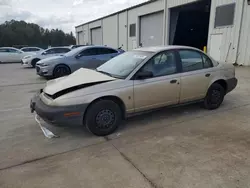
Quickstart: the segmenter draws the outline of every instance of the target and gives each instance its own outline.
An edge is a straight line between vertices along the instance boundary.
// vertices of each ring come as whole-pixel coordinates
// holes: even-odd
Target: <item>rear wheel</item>
[[[31,64],[34,69],[36,67],[36,63],[41,60],[39,59],[36,59],[32,60]]]
[[[56,66],[53,72],[53,78],[57,78],[69,75],[71,72],[69,68],[70,67],[68,67],[64,65],[59,65],[57,66]]]
[[[110,100],[100,100],[90,106],[86,114],[85,123],[88,130],[92,133],[97,136],[105,136],[110,134],[114,132],[118,127],[121,121],[122,117],[121,109],[118,104]]]
[[[212,84],[208,91],[204,101],[204,106],[206,109],[213,110],[219,108],[222,103],[224,99],[225,94],[225,90],[220,84],[216,83]]]

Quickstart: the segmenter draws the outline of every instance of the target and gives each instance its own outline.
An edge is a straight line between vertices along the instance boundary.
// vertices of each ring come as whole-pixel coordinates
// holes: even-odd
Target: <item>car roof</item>
[[[47,50],[51,49],[60,48],[70,49],[70,47],[63,46],[59,46],[57,47],[52,47],[45,49]]]
[[[0,47],[0,49],[12,49],[19,50],[19,49],[12,47]]]
[[[35,48],[42,49],[38,47],[24,47],[20,49],[31,48]]]
[[[135,51],[140,51],[151,52],[155,52],[155,53],[167,50],[180,49],[188,49],[201,51],[198,49],[193,47],[185,46],[172,45],[168,45],[166,46],[160,46],[144,47],[139,48],[132,50]]]

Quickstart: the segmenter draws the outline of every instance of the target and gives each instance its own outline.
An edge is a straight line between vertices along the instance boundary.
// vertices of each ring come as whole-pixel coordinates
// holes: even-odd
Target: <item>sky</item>
[[[32,22],[37,24],[45,28],[57,28],[61,29],[66,32],[75,31],[75,26],[112,13],[137,4],[147,1],[148,0],[0,0],[0,23],[13,19],[18,20],[23,20],[27,22]]]

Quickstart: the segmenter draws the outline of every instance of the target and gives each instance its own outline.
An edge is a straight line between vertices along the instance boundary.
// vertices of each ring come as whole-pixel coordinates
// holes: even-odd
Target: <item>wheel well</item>
[[[38,58],[36,58],[31,61],[34,62],[36,61],[37,62],[41,60]]]
[[[39,61],[41,60],[38,58],[36,58],[31,61],[32,66],[33,64],[38,62]]]
[[[59,64],[55,66],[54,70],[59,66],[64,66],[68,68],[71,74],[71,70],[69,66],[65,64]]]
[[[226,81],[221,79],[222,80],[218,80],[215,82],[213,83],[217,83],[221,85],[225,90],[226,92],[228,88]]]
[[[110,100],[116,103],[120,108],[122,113],[122,117],[124,120],[126,116],[125,112],[126,114],[126,109],[125,105],[122,100],[118,97],[114,96],[103,96],[105,97],[101,97],[96,99],[89,104],[84,114],[84,118],[83,122],[85,123],[85,115],[88,110],[90,107],[91,106],[95,103],[101,100]]]

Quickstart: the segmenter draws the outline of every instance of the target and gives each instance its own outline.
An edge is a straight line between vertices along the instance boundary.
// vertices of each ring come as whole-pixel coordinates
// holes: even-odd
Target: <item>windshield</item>
[[[64,56],[67,56],[68,57],[76,55],[80,52],[86,48],[87,47],[80,47],[78,48],[72,49],[72,50],[64,54]]]
[[[130,51],[132,52],[126,52],[110,60],[101,66],[97,68],[97,71],[109,74],[109,75],[113,75],[115,77],[121,78],[125,78],[141,63],[148,57],[152,55],[152,52]]]

